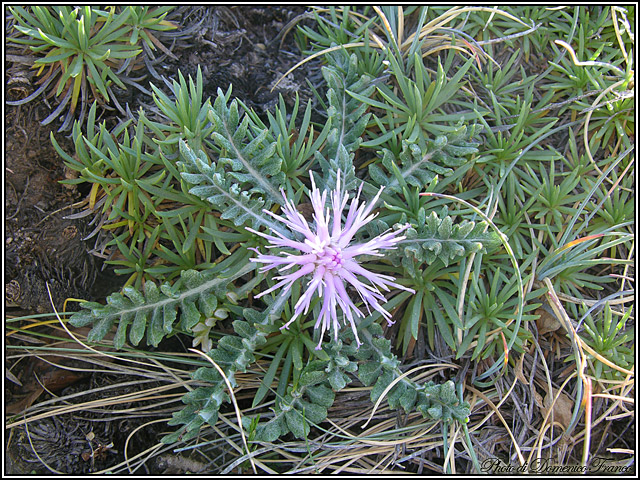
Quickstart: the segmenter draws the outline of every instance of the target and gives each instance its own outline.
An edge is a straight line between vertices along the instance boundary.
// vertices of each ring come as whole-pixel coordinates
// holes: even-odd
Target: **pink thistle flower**
[[[359,295],[371,315],[371,308],[381,313],[391,326],[391,314],[380,305],[387,301],[380,289],[388,292],[393,287],[416,293],[412,290],[394,282],[394,277],[368,271],[359,264],[355,257],[362,255],[384,256],[379,250],[396,248],[396,244],[406,237],[398,235],[410,226],[408,224],[396,231],[389,230],[365,243],[349,244],[358,230],[375,218],[378,214],[370,214],[384,187],[377,194],[369,204],[359,202],[362,185],[350,205],[343,225],[342,213],[348,201],[348,193],[341,191],[339,173],[335,191],[331,192],[331,208],[325,206],[328,191],[319,192],[311,173],[312,188],[311,193],[314,225],[310,226],[281,189],[284,200],[282,207],[283,216],[264,210],[268,214],[284,224],[292,231],[304,235],[304,241],[292,240],[276,231],[274,236],[247,228],[251,232],[268,239],[271,243],[267,248],[282,247],[292,249],[297,253],[282,251],[280,255],[264,255],[254,249],[259,255],[250,261],[266,264],[261,269],[261,273],[276,267],[281,275],[275,277],[278,282],[272,287],[256,296],[258,298],[282,287],[286,291],[300,278],[310,276],[306,290],[296,303],[293,317],[281,328],[286,328],[301,315],[307,313],[312,299],[316,294],[323,302],[315,328],[321,327],[320,342],[315,350],[320,350],[324,333],[332,328],[336,342],[340,327],[336,308],[342,309],[344,322],[351,325],[358,347],[362,344],[358,338],[355,317],[365,317],[352,301],[347,291],[348,285],[352,286]]]

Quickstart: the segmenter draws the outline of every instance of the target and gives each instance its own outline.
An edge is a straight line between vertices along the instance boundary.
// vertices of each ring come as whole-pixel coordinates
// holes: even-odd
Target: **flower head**
[[[414,291],[394,282],[394,277],[368,271],[359,264],[355,257],[363,255],[382,256],[380,250],[393,248],[405,236],[397,236],[409,226],[407,225],[395,231],[390,230],[364,243],[350,244],[357,231],[377,216],[371,212],[384,187],[378,193],[368,205],[359,201],[362,185],[349,207],[343,224],[343,211],[348,201],[348,193],[341,190],[339,173],[336,188],[333,192],[324,191],[320,193],[311,174],[311,199],[314,223],[312,227],[286,197],[283,190],[282,216],[263,210],[292,230],[304,236],[304,240],[291,240],[275,230],[275,236],[249,229],[248,230],[269,240],[271,244],[267,248],[288,248],[296,252],[281,251],[279,255],[264,255],[255,250],[259,255],[250,261],[263,263],[262,273],[276,267],[281,275],[276,277],[277,283],[256,297],[265,295],[280,287],[287,291],[299,279],[309,275],[306,290],[296,303],[293,317],[281,328],[286,328],[302,314],[307,314],[312,299],[316,294],[323,302],[315,328],[321,327],[320,343],[315,349],[320,349],[324,332],[332,328],[336,341],[340,327],[336,308],[342,309],[344,322],[349,323],[354,333],[357,344],[361,345],[357,334],[355,317],[365,317],[351,299],[347,291],[349,285],[356,291],[370,314],[372,308],[382,314],[391,325],[391,314],[380,305],[387,301],[380,290],[388,291],[393,287],[413,292]],[[325,207],[328,192],[331,196],[331,207]]]

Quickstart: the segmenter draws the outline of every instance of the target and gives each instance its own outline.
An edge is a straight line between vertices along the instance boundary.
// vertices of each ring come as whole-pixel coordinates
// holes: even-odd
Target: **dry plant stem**
[[[435,30],[442,27],[461,14],[473,11],[483,11],[494,12],[494,8],[478,7],[453,7],[450,10],[428,23],[423,27],[418,35],[418,40],[430,34]],[[531,27],[519,19],[508,13],[498,9],[497,13],[517,22],[526,27]],[[404,42],[401,47],[403,51],[411,45],[416,34],[412,33]]]
[[[28,441],[32,451],[40,462],[51,472],[55,474],[59,474],[63,475],[66,473],[55,470],[51,467],[45,462],[42,459],[34,447],[31,438],[31,436],[28,429],[28,420],[27,422],[26,418],[24,423]]]
[[[329,468],[333,464],[347,460],[348,463],[350,464],[356,461],[363,461],[362,453],[358,452],[359,453],[351,453],[341,456],[332,455],[328,456],[328,461],[316,466],[306,468],[305,470],[314,470],[314,473],[323,473],[324,470]],[[381,455],[387,453],[387,450],[378,448],[368,449],[365,455]],[[346,472],[360,471],[362,473],[366,473],[359,469],[355,470],[356,469],[345,468]]]
[[[7,429],[19,426],[31,421],[34,421],[87,409],[130,403],[133,401],[144,401],[171,398],[179,399],[183,394],[175,394],[148,396],[143,396],[151,392],[176,388],[172,385],[166,385],[142,392],[136,392],[129,394],[122,395],[113,399],[109,400],[100,399],[58,408],[53,410],[35,415],[31,418],[14,422],[6,426]],[[123,412],[135,412],[136,408],[133,409],[123,410]]]
[[[241,436],[246,450],[247,455],[251,453],[249,449],[244,431],[242,427],[242,420],[239,407],[238,406],[233,389],[227,377],[222,369],[208,356],[202,352],[191,348],[189,350],[200,355],[206,360],[213,365],[223,378],[228,389],[233,403],[237,418]],[[249,457],[250,462],[252,466],[254,472],[257,476],[257,472],[253,457]]]
[[[118,469],[121,468],[128,467],[131,461],[135,460],[140,459],[146,455],[147,459],[151,458],[159,453],[158,451],[163,449],[168,450],[172,447],[158,443],[134,456],[118,464],[101,471],[94,472],[95,475],[104,474],[114,473],[118,472]],[[141,461],[141,466],[146,460]]]
[[[609,421],[622,419],[631,416],[635,417],[635,411],[628,411],[625,413],[621,413],[616,415],[612,415],[605,417],[605,420]]]
[[[431,33],[435,30],[445,25],[460,14],[470,11],[494,11],[484,7],[466,7],[461,9],[455,7],[444,14],[425,25],[421,30],[418,36],[420,40]],[[355,42],[331,47],[311,55],[299,62],[283,74],[281,78],[276,82],[271,91],[273,91],[282,80],[292,72],[305,63],[319,56],[338,50],[357,47],[365,47],[365,42]],[[399,50],[403,52],[407,50],[413,42],[416,34],[412,33],[404,42],[397,41]],[[387,18],[384,14],[378,7],[373,7],[381,18],[385,28],[393,39],[393,34]],[[462,52],[467,52],[464,48],[456,46],[449,46],[445,47],[439,47],[425,53],[423,57],[427,56],[441,50],[449,48],[453,48]],[[371,38],[378,49],[383,50],[385,46],[383,41],[374,33],[370,32]],[[527,27],[530,26],[506,12],[500,11],[498,13],[518,22]],[[403,20],[402,18],[399,25],[403,26]],[[323,10],[318,9],[318,11],[327,11]]]
[[[624,266],[624,267],[620,291],[624,291],[625,283],[627,280],[631,281],[635,281],[627,276],[631,264],[629,263]],[[632,243],[627,259],[628,260],[630,261],[634,254],[635,250],[635,238],[633,238]],[[635,294],[633,299],[634,301],[635,299]]]
[[[585,118],[583,130],[583,140],[586,154],[596,171],[601,175],[603,175],[603,173],[598,166],[592,155],[588,137],[589,129],[588,129],[591,117],[594,110],[602,98],[608,93],[612,91],[616,88],[624,84],[625,80],[623,79],[611,85],[607,88],[596,98],[587,114]],[[631,190],[620,186],[621,189],[632,192]],[[606,177],[605,180],[613,184],[611,180]]]
[[[547,289],[547,295],[551,306],[557,318],[562,324],[566,332],[570,333],[570,337],[574,351],[576,361],[577,373],[583,385],[586,383],[584,371],[586,366],[586,358],[580,344],[581,339],[577,334],[569,317],[557,296],[554,288],[549,278],[544,278],[543,281]]]
[[[450,468],[451,474],[456,474],[456,470],[454,454],[455,450],[455,445],[461,432],[461,428],[459,424],[455,424],[455,430],[453,423],[450,428],[454,431],[450,433],[451,440],[450,442],[449,449],[446,459],[445,457],[444,465],[450,464],[451,470]],[[465,442],[460,439],[462,445]]]
[[[584,342],[576,333],[578,344],[582,350],[583,348],[587,353],[606,365],[626,375],[635,376],[634,370],[628,370],[617,365],[601,355]]]
[[[125,463],[130,475],[133,474],[135,470],[132,470],[130,460],[127,453],[129,443],[131,439],[135,434],[135,433],[144,428],[152,424],[164,422],[164,423],[168,422],[171,418],[160,418],[162,419],[157,419],[143,424],[134,429],[127,437],[126,441],[125,439],[124,449]],[[161,443],[157,445],[162,445]]]
[[[68,205],[64,207],[58,209],[52,212],[47,215],[36,224],[35,224],[33,228],[37,227],[51,217],[56,214],[65,210],[72,208],[78,208],[84,201],[82,202],[76,202],[78,203]]]
[[[533,337],[533,340],[538,356],[544,367],[545,379],[547,383],[547,392],[551,392],[553,389],[551,377],[551,373],[543,352],[539,344],[539,343],[535,337]],[[530,381],[531,388],[533,393],[535,389],[534,386],[534,380],[533,375]]]
[[[497,406],[482,392],[469,385],[465,387],[485,401],[486,404],[491,408],[492,412],[485,417],[479,424],[474,426],[470,431],[474,431],[478,428],[494,413],[497,415],[507,431],[512,441],[521,465],[524,465],[525,461],[520,448],[508,424],[500,412],[499,407],[506,399],[513,389],[517,381],[517,377],[508,392]]]
[[[359,458],[357,457],[353,457],[353,458],[340,467],[336,470],[331,473],[334,474],[338,474],[348,469],[348,467],[359,460]],[[383,457],[382,461],[386,460],[391,453],[390,453]]]
[[[41,381],[36,372],[33,372],[34,378],[35,376],[36,381],[39,385],[44,391],[55,399],[59,398],[45,386]],[[37,355],[34,357],[39,358]]]
[[[565,427],[561,424],[553,420],[553,408],[564,389],[569,382],[577,373],[573,373],[566,379],[556,392],[545,416],[540,430],[540,434],[531,450],[530,456],[527,461],[530,462],[537,447],[538,456],[538,460],[540,460],[543,447],[544,436],[547,430],[553,428],[553,426],[559,426],[564,429]],[[569,425],[566,429],[564,435],[567,436],[571,433],[573,426]],[[553,436],[550,440],[549,446],[551,446],[553,443]],[[552,389],[547,393],[552,394]],[[548,423],[549,419],[552,421]]]
[[[635,450],[630,449],[618,448],[607,448],[607,451],[611,453],[618,453],[622,454],[635,456]]]
[[[293,28],[301,21],[305,19],[313,19],[313,12],[307,12],[298,15],[288,22],[278,34],[270,42],[270,44],[274,44],[280,39],[279,49],[283,51],[284,43],[284,39]]]
[[[622,39],[621,34],[618,23],[617,14],[617,10],[616,6],[611,8],[612,21],[617,39],[619,44],[620,49],[626,62],[628,65],[629,61],[628,55],[624,47],[624,43]]]
[[[398,38],[395,37],[389,22],[386,16],[379,7],[373,6],[374,11],[379,15],[383,23],[383,25],[389,36],[395,40],[397,45],[399,45],[402,43],[401,40],[402,30],[398,27]],[[403,14],[402,7],[399,7],[398,18],[403,18]]]
[[[58,319],[52,319],[54,320],[38,321],[29,325],[21,326],[17,330],[12,330],[6,333],[6,337],[19,334],[19,332],[37,327],[42,326],[50,325],[59,323]],[[29,320],[28,318],[24,320]]]
[[[610,413],[622,405],[622,400],[616,400],[616,402],[605,411],[602,415],[592,422],[592,428],[596,426],[600,423],[605,420],[611,420]],[[624,383],[622,394],[627,395],[635,388],[635,382],[628,378],[628,381]],[[628,412],[633,414],[636,412]],[[625,414],[626,417],[629,414]]]
[[[487,414],[484,418],[473,426],[469,431],[473,432],[477,430],[492,417],[494,413],[499,413],[499,409],[502,404],[507,400],[514,388],[517,382],[517,379],[516,378],[507,392],[502,398],[498,404],[499,405],[494,405],[489,399],[488,394],[478,395],[488,405],[492,411]],[[468,385],[464,388],[468,388],[475,395],[479,392],[476,389]],[[475,401],[475,397],[470,401],[472,412],[476,404]]]
[[[392,461],[396,451],[381,447],[353,451],[349,451],[349,453],[342,453],[339,451],[331,455],[327,456],[328,462],[318,463],[313,469],[320,473],[334,463],[341,462],[347,460],[347,463],[337,468],[331,473],[348,472],[369,473],[378,466],[367,457],[383,456],[382,463],[391,456]],[[363,466],[360,468],[347,468],[352,464],[358,462]]]
[[[603,394],[608,394],[609,391],[613,391],[619,389],[622,393],[628,386],[633,386],[634,382],[630,376],[628,376],[623,380],[601,380],[601,383],[605,384],[609,384],[614,385],[605,389],[603,386]],[[625,395],[620,395],[623,396]]]
[[[379,462],[374,466],[371,469],[368,473],[373,474],[379,473],[380,474],[384,474],[390,464],[394,463],[395,457],[395,452],[387,454],[380,462]],[[387,461],[386,465],[380,471],[376,471],[376,467],[377,469],[385,460]]]
[[[459,292],[458,299],[458,318],[463,319],[464,303],[466,295],[466,291],[471,271],[476,254],[474,251],[469,257],[467,261],[467,264]],[[492,188],[487,205],[487,209],[486,213],[487,217],[493,219],[497,211],[498,205],[498,198],[496,195],[493,210],[490,214],[493,193],[494,193]],[[461,344],[463,339],[463,330],[456,327],[455,326],[458,344]],[[486,225],[482,233],[486,232],[489,226],[490,225]]]
[[[480,46],[514,40],[513,39],[528,35],[536,31],[541,25],[539,24],[533,26],[526,31],[513,34],[493,39],[481,41],[475,42]]]
[[[271,452],[274,450],[270,447],[266,447],[264,448],[255,450],[249,454],[245,454],[235,460],[224,469],[221,473],[221,475],[226,475],[237,466],[251,458],[255,458],[255,457],[264,453]],[[267,473],[272,474],[276,474],[279,473],[267,467],[258,461],[258,465]],[[242,453],[242,451],[239,452]]]
[[[581,382],[579,385],[579,397],[580,406],[588,406],[585,410],[585,425],[587,426],[584,432],[585,436],[585,443],[589,443],[591,429],[593,425],[591,421],[591,400],[590,396],[591,392],[591,379],[586,376],[584,372],[587,365],[585,351],[586,351],[603,363],[630,376],[634,376],[634,373],[614,364],[591,349],[577,334],[566,312],[562,306],[549,279],[545,277],[544,282],[547,287],[547,294],[550,300],[550,303],[557,317],[561,322],[566,331],[570,333],[575,356],[577,369],[577,374]],[[577,423],[578,419],[578,409],[575,409],[570,425],[567,428],[565,435],[569,435]],[[588,453],[583,451],[583,462],[586,462]],[[576,373],[574,373],[564,382],[566,384]]]
[[[350,10],[348,13],[352,20],[358,27],[362,27],[363,23],[369,20],[368,17],[356,11]],[[384,44],[378,35],[371,31],[369,31],[373,41],[377,44],[380,49],[384,49]],[[315,12],[320,13],[329,13],[331,9],[312,6],[311,8],[315,10]],[[372,24],[373,27],[377,29],[383,34],[384,30],[380,25],[376,24]],[[344,14],[344,7],[337,7],[336,10],[342,14]]]
[[[582,304],[590,307],[601,301],[599,300],[595,300],[583,299],[571,296],[567,294],[556,292],[557,297],[561,300],[576,304]],[[630,295],[632,296],[623,297],[610,300],[607,302],[611,305],[619,305],[635,301],[635,295]],[[615,312],[622,316],[625,313],[619,312]],[[631,260],[631,255],[627,258]]]
[[[62,402],[69,404],[69,400],[86,395],[87,391],[83,391],[72,394],[44,401],[35,406],[30,407],[24,411],[25,414],[35,410],[41,410],[51,404]],[[125,382],[115,385],[121,388],[153,381],[155,380],[147,380],[145,381],[137,381]],[[115,387],[109,385],[108,386],[91,389],[95,393],[105,391]],[[20,425],[22,423],[18,422],[17,423],[8,425],[7,428]],[[62,366],[58,366],[54,363],[48,362],[49,364],[57,367],[58,368],[63,368]],[[141,394],[145,394],[151,391],[139,392]],[[155,388],[153,392],[159,391]],[[28,359],[32,357],[24,357]],[[77,369],[72,371],[78,371]],[[46,418],[45,416],[40,418]]]
[[[514,313],[515,317],[506,322],[506,327],[516,321],[516,331],[520,328],[524,306],[524,299],[525,295],[521,272],[513,251],[506,236],[485,213],[478,208],[467,201],[451,195],[431,192],[420,193],[420,196],[432,196],[444,198],[453,201],[460,202],[472,210],[484,220],[496,233],[502,244],[507,252],[510,261],[514,269],[518,286],[518,307]],[[501,361],[503,364],[503,369],[507,365],[509,352],[515,342],[517,335],[513,335],[509,345],[505,346],[505,351],[495,365],[481,375],[480,379],[484,379],[494,372],[496,367]]]
[[[422,438],[437,426],[435,423],[431,426],[413,436],[391,441],[384,441],[370,440],[366,438],[369,434],[363,434],[363,436],[355,436],[339,426],[335,422],[328,418],[327,421],[335,428],[346,437],[355,441],[366,445],[392,447],[405,444]]]
[[[299,67],[311,60],[327,53],[343,49],[358,47],[364,47],[365,45],[362,41],[357,43],[351,43],[340,45],[326,49],[311,55],[299,62],[282,75],[282,76],[274,85],[269,92],[273,92],[274,90],[282,80]]]
[[[609,63],[596,61],[579,61],[573,49],[569,44],[564,41],[560,40],[555,40],[554,43],[561,46],[567,50],[572,58],[573,61],[576,66],[596,66],[605,67],[613,70],[621,76],[624,76],[625,72],[619,68]]]
[[[591,379],[587,377],[586,389],[585,402],[585,429],[584,427],[585,436],[583,444],[582,467],[586,466],[588,462],[591,439],[592,408],[592,384]]]
[[[595,397],[599,397],[611,399],[615,400],[619,400],[621,402],[627,402],[633,404],[635,404],[635,399],[633,398],[625,397],[617,395],[605,394],[594,394],[591,396]]]
[[[483,28],[483,33],[489,25],[493,19],[495,15],[498,10],[498,6],[494,6],[491,11],[490,15],[484,27]]]
[[[67,353],[66,357],[69,359],[78,360],[88,363],[92,363],[95,365],[105,367],[105,370],[98,370],[95,368],[84,368],[76,367],[72,369],[66,366],[51,361],[39,356],[27,349],[28,355],[23,356],[28,357],[35,356],[50,365],[63,370],[70,370],[78,372],[101,373],[108,373],[116,370],[118,373],[144,377],[157,380],[159,379],[166,380],[157,374],[155,375],[146,369],[129,368],[100,360],[100,356],[92,355],[72,355],[68,353],[70,349],[59,349],[58,352],[63,353]],[[49,355],[58,356],[59,354],[53,348],[51,353],[46,353]],[[190,389],[186,385],[187,380],[179,380],[179,384],[184,384],[185,388]],[[147,365],[147,368],[152,367],[152,365]],[[175,377],[168,375],[172,378]],[[71,352],[75,352],[73,349]]]
[[[193,391],[193,387],[187,383],[188,381],[180,378],[173,372],[171,368],[165,366],[153,358],[149,357],[149,360],[159,367],[161,369],[166,372],[169,376],[175,380],[175,386],[180,386],[184,388],[189,391]]]

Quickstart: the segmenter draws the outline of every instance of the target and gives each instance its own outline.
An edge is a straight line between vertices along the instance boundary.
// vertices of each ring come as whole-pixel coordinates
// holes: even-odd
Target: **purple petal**
[[[348,227],[346,224],[337,244],[342,248],[347,246],[357,231],[376,217],[377,214],[368,215],[373,208],[384,188],[383,186],[369,204],[370,205],[363,204],[358,208],[356,213]],[[356,197],[353,202],[357,201],[358,197]],[[352,214],[351,209],[348,215]]]
[[[297,241],[291,240],[285,237],[278,232],[274,232],[282,238],[277,238],[273,236],[254,230],[249,227],[245,227],[246,230],[250,232],[265,238],[270,241],[272,245],[271,245],[266,248],[273,248],[278,246],[283,247],[288,247],[302,251],[307,253],[311,253],[311,248],[305,244]]]
[[[309,264],[304,266],[299,270],[291,274],[283,276],[275,277],[273,278],[282,280],[272,287],[256,296],[256,299],[261,297],[273,291],[281,286],[284,286],[284,291],[290,289],[293,282],[299,278],[311,272],[314,268],[314,264]]]

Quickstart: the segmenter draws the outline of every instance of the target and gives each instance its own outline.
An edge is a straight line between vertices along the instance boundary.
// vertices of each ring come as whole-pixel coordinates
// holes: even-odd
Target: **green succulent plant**
[[[15,29],[23,35],[8,37],[9,42],[28,46],[36,56],[33,67],[37,69],[38,87],[32,94],[21,100],[8,103],[13,106],[26,103],[42,95],[46,98],[54,98],[59,102],[52,113],[43,121],[45,125],[64,115],[61,131],[68,129],[72,124],[77,106],[81,105],[80,120],[84,119],[87,107],[94,101],[109,109],[113,103],[123,115],[125,111],[119,102],[113,87],[126,88],[125,82],[137,86],[136,82],[126,77],[123,70],[131,71],[136,57],[143,51],[139,44],[143,40],[154,48],[162,44],[151,34],[151,30],[163,30],[175,28],[173,24],[162,19],[172,7],[149,10],[149,7],[128,7],[120,9],[114,6],[102,10],[92,6],[79,7],[61,6],[36,6],[29,7],[12,6],[8,9],[16,21]]]
[[[34,63],[34,68],[38,68],[40,88],[21,102],[26,102],[46,92],[48,97],[62,97],[58,106],[44,122],[49,123],[59,116],[68,105],[67,112],[63,126],[69,125],[79,100],[83,107],[93,99],[107,104],[115,97],[111,88],[114,84],[121,88],[126,88],[114,71],[123,59],[134,57],[140,53],[140,49],[121,39],[131,30],[125,23],[130,13],[128,9],[116,15],[114,6],[108,11],[102,11],[88,6],[83,8],[34,6],[29,9],[15,6],[9,8],[18,23],[15,27],[27,38],[10,38],[12,42],[27,45],[38,55]]]
[[[615,317],[609,302],[605,302],[603,308],[597,310],[596,314],[591,307],[582,318],[582,328],[578,330],[581,337],[593,350],[597,354],[610,362],[609,365],[596,356],[588,354],[588,361],[591,372],[596,378],[615,379],[620,380],[625,378],[625,374],[610,366],[611,363],[624,369],[629,370],[634,364],[634,334],[635,328],[627,325],[633,309],[626,309],[622,315],[616,312]]]

